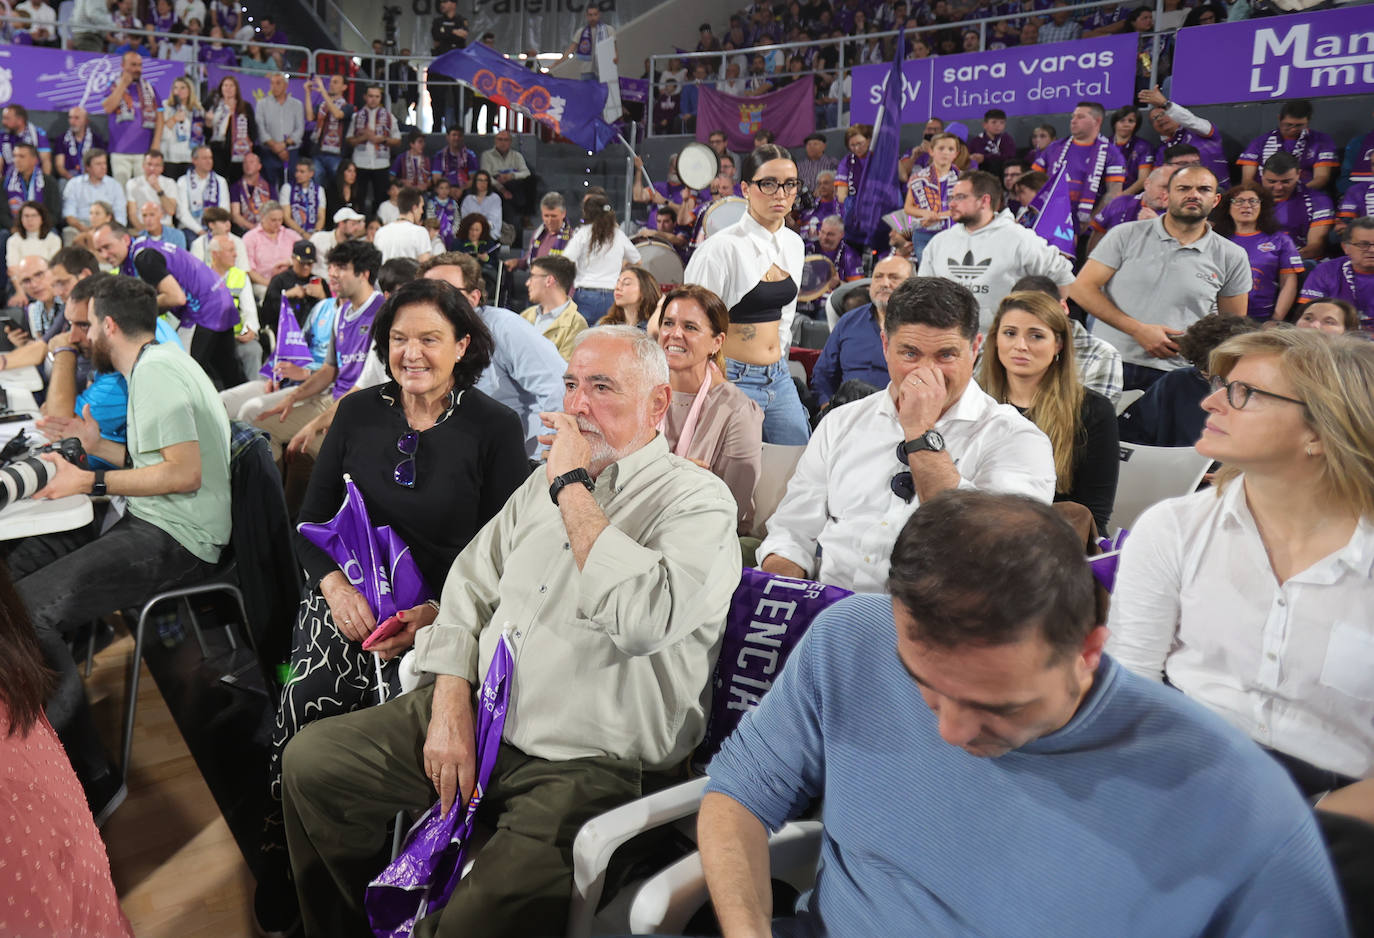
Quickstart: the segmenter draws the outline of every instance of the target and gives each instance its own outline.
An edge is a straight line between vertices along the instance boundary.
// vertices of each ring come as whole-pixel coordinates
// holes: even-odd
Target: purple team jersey
[[[1267,320],[1273,318],[1281,275],[1289,273],[1300,274],[1304,271],[1304,265],[1292,240],[1285,232],[1280,231],[1273,234],[1256,233],[1248,235],[1235,234],[1228,239],[1243,248],[1248,256],[1252,274],[1252,287],[1248,297],[1248,315],[1254,319]]]
[[[832,251],[825,251],[818,242],[807,242],[806,247],[806,253],[827,257],[834,264],[840,280],[845,282],[857,279],[862,276],[862,264],[859,254],[847,243],[841,241],[838,247]]]
[[[1236,160],[1236,165],[1262,167],[1265,161],[1281,148],[1296,157],[1300,164],[1300,179],[1305,184],[1312,180],[1314,167],[1338,167],[1340,163],[1334,141],[1328,135],[1307,129],[1298,138],[1291,140],[1282,138],[1277,130],[1256,138],[1249,143]]]
[[[336,317],[334,339],[334,361],[338,369],[333,388],[333,397],[337,400],[346,394],[356,383],[360,376],[373,341],[372,332],[373,322],[385,299],[381,293],[375,293],[371,301],[355,314],[347,302],[342,305]]]
[[[1155,166],[1154,148],[1144,140],[1138,137],[1133,137],[1125,147],[1118,146],[1124,157],[1124,186],[1128,187],[1138,180],[1142,167],[1147,173]]]
[[[75,175],[83,172],[83,156],[91,148],[106,149],[105,141],[88,126],[86,130],[81,136],[74,135],[70,129],[64,133],[60,140],[54,155],[62,155],[67,170]]]
[[[1165,162],[1164,154],[1166,149],[1178,145],[1190,145],[1198,150],[1203,164],[1218,177],[1220,189],[1229,187],[1231,176],[1230,166],[1225,156],[1222,143],[1214,126],[1212,136],[1205,137],[1191,130],[1183,128],[1162,142],[1156,150],[1153,162],[1153,166],[1162,166]]]
[[[13,149],[16,145],[26,143],[35,147],[40,154],[52,152],[46,131],[30,122],[24,129],[17,133],[13,133],[8,131],[0,132],[0,155],[3,159],[2,166],[13,166]]]
[[[109,152],[116,154],[145,154],[151,149],[153,132],[155,128],[156,98],[151,85],[145,80],[140,80],[140,87],[131,86],[125,93],[125,101],[107,117],[107,127],[109,135]],[[101,94],[101,98],[108,96],[115,86],[117,79],[111,79]],[[153,104],[151,113],[145,112],[143,105],[149,101]],[[141,98],[133,99],[134,93],[139,93]]]
[[[1374,182],[1356,182],[1347,190],[1341,201],[1338,213],[1338,217],[1345,219],[1374,216]]]
[[[847,198],[855,196],[862,182],[863,175],[870,155],[860,158],[849,152],[840,162],[836,172],[836,190]]]
[[[1362,274],[1356,272],[1349,258],[1328,259],[1318,265],[1308,276],[1301,290],[1301,300],[1305,303],[1324,298],[1344,299],[1356,307],[1359,313],[1362,326],[1367,330],[1374,330],[1374,273]]]
[[[980,155],[986,159],[1012,160],[1016,157],[1017,149],[1014,141],[1010,134],[1003,132],[995,138],[990,138],[985,131],[968,140],[968,148],[971,155]]]
[[[1308,232],[1313,226],[1324,228],[1334,224],[1334,213],[1331,200],[1324,194],[1310,190],[1299,182],[1290,198],[1274,205],[1275,218],[1282,230],[1288,233],[1300,250],[1308,244]]]
[[[1124,157],[1115,144],[1100,136],[1096,140],[1083,144],[1069,138],[1053,141],[1033,168],[1046,172],[1052,182],[1058,169],[1057,164],[1063,159],[1069,182],[1070,198],[1076,207],[1079,223],[1085,225],[1090,221],[1094,207],[1109,184],[1124,182]],[[1101,150],[1102,143],[1106,143],[1105,152]]]
[[[1104,233],[1117,225],[1138,220],[1142,205],[1143,192],[1132,195],[1122,195],[1114,199],[1094,215],[1091,221],[1091,227],[1096,231]]]
[[[193,325],[217,332],[229,331],[240,321],[239,311],[223,279],[217,275],[205,264],[186,251],[170,244],[145,240],[131,246],[120,272],[126,276],[139,277],[135,264],[136,256],[150,250],[163,256],[167,272],[181,287],[187,299],[185,305],[166,310],[178,318],[182,326]]]

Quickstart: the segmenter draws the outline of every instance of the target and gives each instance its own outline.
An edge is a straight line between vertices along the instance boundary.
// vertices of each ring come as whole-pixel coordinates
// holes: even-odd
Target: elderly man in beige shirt
[[[496,831],[445,908],[421,923],[417,933],[504,935],[562,934],[571,890],[571,844],[585,820],[640,795],[645,774],[671,770],[685,759],[704,735],[712,669],[740,568],[735,502],[724,482],[670,452],[657,427],[669,404],[668,367],[660,348],[635,327],[610,326],[583,332],[566,370],[564,412],[543,414],[547,460],[457,557],[447,579],[434,623],[415,632],[410,627],[374,648],[387,657],[415,645],[403,667],[435,680],[384,705],[311,724],[285,750],[283,792],[287,835],[305,931],[310,935],[367,934],[362,901],[366,884],[380,870],[367,862],[384,847],[387,821],[399,810],[423,811],[438,796],[444,810],[464,803],[475,785],[474,692],[504,632],[513,645],[515,668],[500,754],[482,797],[479,818]]]

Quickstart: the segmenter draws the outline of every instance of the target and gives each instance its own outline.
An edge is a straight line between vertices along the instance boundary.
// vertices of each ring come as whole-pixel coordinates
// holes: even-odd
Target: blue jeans
[[[317,152],[314,157],[316,176],[316,181],[327,190],[331,187],[342,159],[341,154]]]
[[[917,228],[911,233],[912,249],[912,253],[911,258],[913,262],[918,264],[924,249],[938,232],[934,231]]]
[[[597,321],[610,309],[614,302],[613,291],[609,289],[577,288],[573,292],[572,297],[589,326],[595,326]]]
[[[280,189],[287,177],[294,181],[294,164],[299,155],[299,148],[289,148],[285,162],[265,145],[258,148],[262,165],[262,175]]]
[[[752,365],[726,359],[726,377],[764,411],[763,442],[784,445],[804,445],[809,441],[810,429],[808,416],[799,398],[785,359],[769,365]]]

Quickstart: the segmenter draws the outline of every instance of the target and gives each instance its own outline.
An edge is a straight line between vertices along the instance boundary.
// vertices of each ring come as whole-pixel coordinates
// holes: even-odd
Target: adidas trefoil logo
[[[979,261],[975,261],[972,251],[968,250],[961,261],[951,258],[947,260],[947,269],[954,278],[965,281],[974,281],[982,278],[992,263],[992,257]]]

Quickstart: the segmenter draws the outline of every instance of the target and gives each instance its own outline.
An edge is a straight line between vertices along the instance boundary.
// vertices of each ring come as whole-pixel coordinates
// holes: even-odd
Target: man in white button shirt
[[[374,236],[373,243],[382,254],[383,263],[398,257],[410,258],[422,263],[432,257],[432,240],[426,230],[419,223],[423,216],[423,195],[414,188],[406,187],[401,189],[397,197],[398,216],[396,220],[383,225]]]
[[[835,409],[818,426],[798,464],[781,504],[768,522],[768,535],[757,550],[763,570],[862,591],[885,591],[889,558],[899,530],[920,502],[951,488],[975,488],[1052,500],[1056,480],[1049,438],[1011,406],[994,401],[972,381],[973,364],[981,344],[978,303],[967,288],[946,279],[913,277],[892,292],[884,319],[883,346],[891,381],[885,391]]]
[[[161,151],[154,149],[145,154],[142,165],[142,175],[129,179],[126,184],[127,202],[127,217],[131,220],[139,216],[143,203],[151,201],[160,205],[163,225],[170,227],[174,224],[174,217],[178,206],[176,182],[163,174],[164,158]]]

